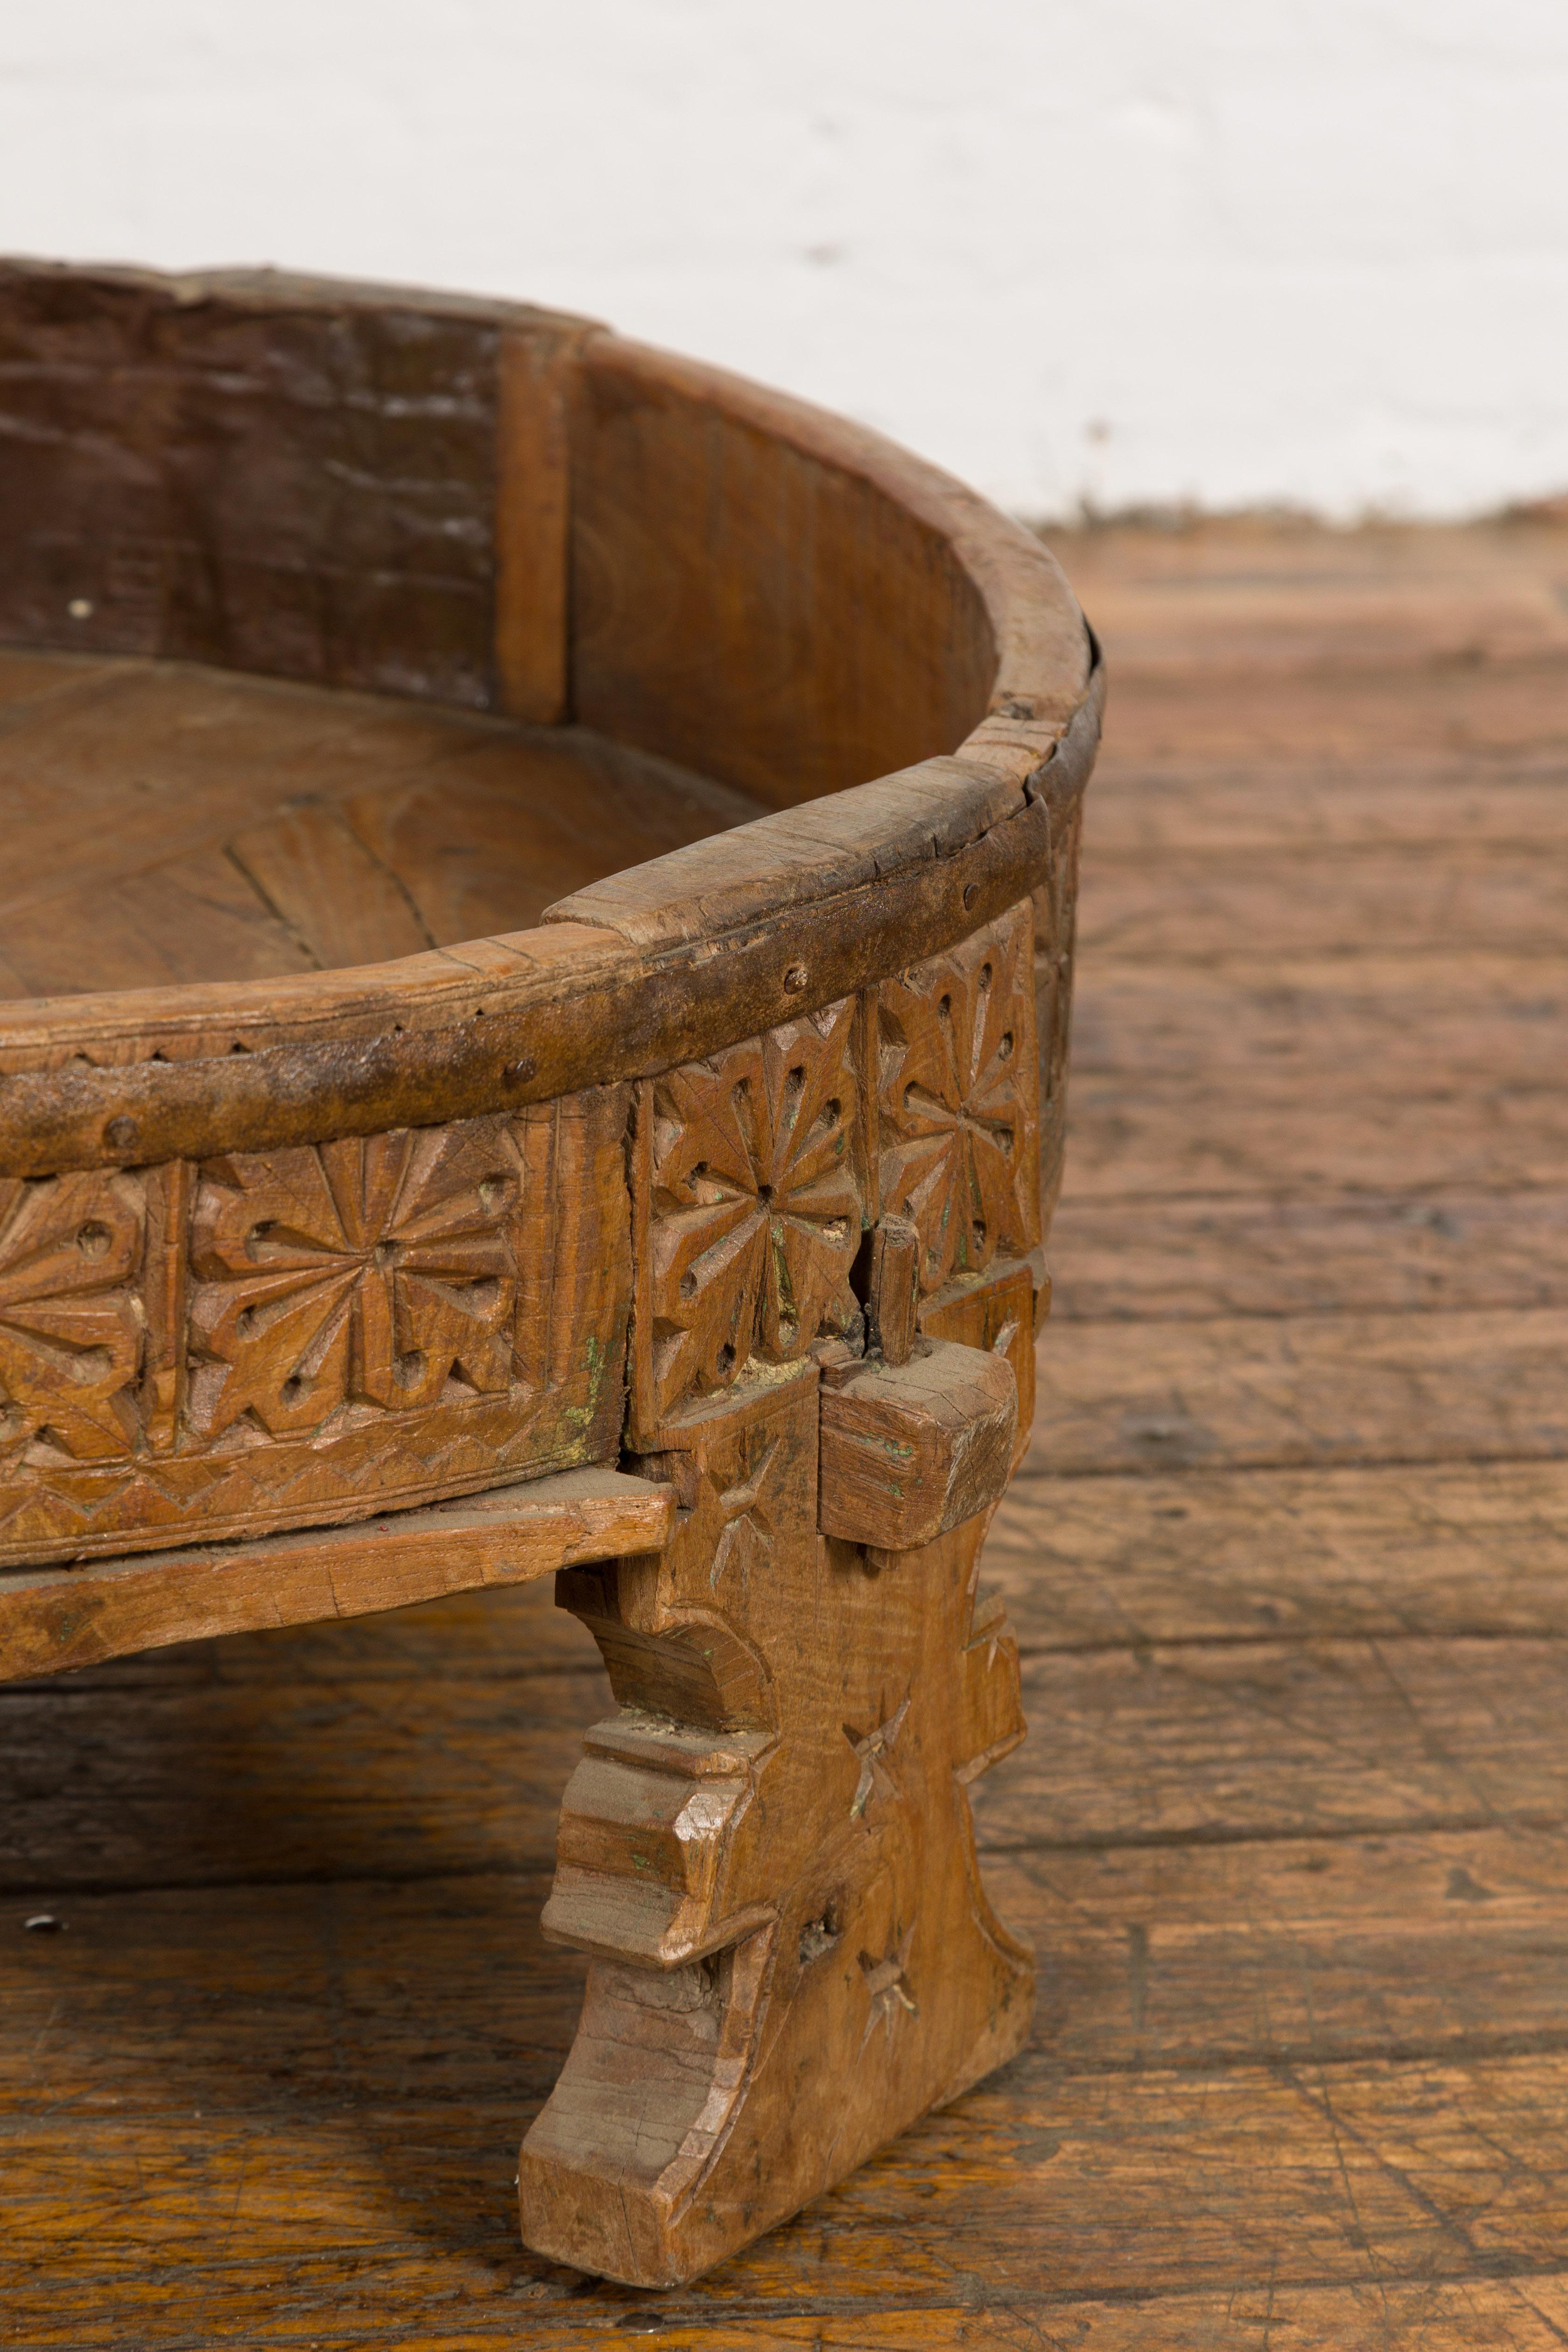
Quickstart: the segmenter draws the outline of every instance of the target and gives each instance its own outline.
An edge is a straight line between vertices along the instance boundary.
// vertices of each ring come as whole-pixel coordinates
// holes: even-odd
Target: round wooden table
[[[1031,2016],[1033,1959],[991,1911],[975,1864],[966,1785],[1022,1736],[1016,1646],[975,1580],[982,1538],[1026,1430],[1061,1139],[1079,804],[1097,742],[1102,679],[1094,642],[1050,555],[974,495],[869,432],[576,319],[521,307],[257,274],[184,279],[20,264],[0,268],[0,1664],[17,1676],[226,1630],[353,1613],[545,1572],[599,1641],[617,1702],[566,1788],[548,1932],[594,1955],[578,2041],[521,2153],[523,2235],[557,2260],[642,2285],[683,2282],[778,2221],[1019,2047]]]

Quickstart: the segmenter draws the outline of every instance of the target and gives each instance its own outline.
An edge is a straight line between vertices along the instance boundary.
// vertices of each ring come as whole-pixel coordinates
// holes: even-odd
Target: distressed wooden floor
[[[586,1637],[538,1591],[174,1654],[1,1694],[0,2343],[32,2347],[583,2347],[636,2333],[677,2347],[1069,2347],[1076,2352],[1542,2348],[1568,2339],[1568,530],[1523,524],[1472,532],[1115,531],[1059,544],[1114,661],[1113,711],[1089,833],[1071,1158],[1036,1445],[988,1554],[1024,1637],[1033,1739],[984,1787],[982,1832],[1001,1905],[1039,1944],[1045,1998],[1030,2054],[696,2290],[662,2299],[593,2284],[530,2260],[514,2242],[513,2151],[571,2037],[579,1971],[536,1935],[561,1785],[603,1691]]]

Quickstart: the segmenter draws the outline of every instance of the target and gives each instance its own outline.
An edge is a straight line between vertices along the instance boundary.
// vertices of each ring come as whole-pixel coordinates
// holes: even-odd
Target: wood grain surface
[[[584,1964],[539,1937],[562,1786],[608,1695],[584,1631],[535,1587],[106,1664],[4,1692],[0,2018],[6,2163],[0,2326],[18,2346],[204,2352],[212,2345],[584,2352],[628,2334],[693,2352],[1064,2347],[1094,2352],[1544,2352],[1568,2336],[1568,1430],[1562,978],[1552,896],[1568,808],[1567,531],[1525,523],[1467,532],[1300,533],[1241,525],[1058,542],[1112,660],[1116,690],[1085,844],[1081,1017],[1031,1462],[996,1514],[982,1564],[1019,1633],[1032,1738],[974,1791],[991,1889],[1039,1957],[1035,2039],[1015,2063],[700,2285],[664,2298],[597,2284],[519,2252],[511,2184],[519,2119],[542,2105],[573,2038]]]
[[[12,1676],[54,1672],[172,1643],[257,1629],[371,1614],[467,1588],[526,1581],[577,1563],[656,1549],[668,1540],[675,1517],[675,1494],[651,1482],[599,1466],[557,1474],[367,1522],[100,1561],[90,1570],[33,1569],[0,1573],[0,1652]]]
[[[637,863],[755,817],[757,804],[700,776],[581,729],[549,727],[184,664],[0,650],[0,779],[8,821],[0,848],[1,992],[7,1000],[331,971],[531,927],[552,899],[597,879],[622,860]]]

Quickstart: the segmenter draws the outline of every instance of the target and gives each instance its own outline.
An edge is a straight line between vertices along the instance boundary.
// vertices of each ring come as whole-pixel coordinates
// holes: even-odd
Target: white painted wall
[[[1371,505],[1426,515],[1464,512],[1568,485],[1568,0],[5,0],[0,11],[0,248],[174,266],[248,260],[533,296],[733,365],[871,420],[1030,514],[1188,499],[1214,508],[1284,500],[1346,518]]]

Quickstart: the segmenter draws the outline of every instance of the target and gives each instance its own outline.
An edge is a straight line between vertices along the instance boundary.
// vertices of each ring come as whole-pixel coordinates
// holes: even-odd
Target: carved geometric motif
[[[920,1286],[929,1294],[956,1276],[981,1273],[999,1255],[1021,1258],[1038,1240],[1039,1220],[1036,1056],[1031,908],[1026,901],[952,950],[882,985],[878,992],[880,1202],[882,1212],[912,1219],[920,1234]]]
[[[716,1592],[732,1574],[742,1607],[748,1599],[752,1568],[765,1573],[773,1565],[774,1521],[780,1507],[779,1489],[789,1468],[779,1439],[764,1439],[743,1453],[729,1485],[719,1488],[720,1529],[715,1541],[709,1581]]]
[[[0,1561],[36,1562],[255,1534],[426,1501],[613,1455],[621,1436],[631,1276],[625,1157],[630,1091],[613,1087],[587,1089],[514,1114],[133,1171],[0,1182]]]
[[[123,1454],[135,1440],[139,1424],[135,1396],[142,1321],[130,1283],[140,1268],[145,1209],[136,1181],[93,1171],[37,1181],[0,1180],[0,1460],[26,1446],[48,1456],[90,1461]]]
[[[726,1389],[752,1360],[776,1366],[800,1360],[821,1332],[850,1328],[858,1311],[847,1278],[862,1238],[866,1200],[856,1004],[847,999],[713,1056],[645,1083],[639,1096],[638,1338],[635,1406],[637,1426],[647,1433],[688,1401]]]
[[[191,1333],[198,1360],[189,1383],[192,1430],[214,1437],[248,1412],[270,1436],[323,1425],[350,1404],[401,1411],[433,1403],[444,1394],[495,1393],[513,1384],[517,1280],[510,1229],[521,1187],[517,1153],[508,1121],[493,1118],[225,1159],[204,1169],[194,1218]]]

